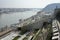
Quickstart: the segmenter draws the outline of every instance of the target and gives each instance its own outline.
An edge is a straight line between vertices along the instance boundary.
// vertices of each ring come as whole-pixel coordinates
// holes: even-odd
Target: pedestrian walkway
[[[23,40],[26,36],[26,35],[30,33],[28,32],[26,33],[19,38],[18,40]]]
[[[27,39],[30,40],[32,39],[30,38],[34,37],[32,35]]]

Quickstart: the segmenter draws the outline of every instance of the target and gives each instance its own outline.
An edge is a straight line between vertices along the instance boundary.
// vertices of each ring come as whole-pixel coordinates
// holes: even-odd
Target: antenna
[[[56,8],[54,10],[55,12],[57,8],[58,8],[56,4]]]
[[[56,4],[56,10],[58,8]]]

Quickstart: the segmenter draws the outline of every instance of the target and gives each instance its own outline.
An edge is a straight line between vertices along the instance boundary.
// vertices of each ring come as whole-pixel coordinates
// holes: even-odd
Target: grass
[[[21,36],[17,36],[12,40],[19,40],[17,39]]]
[[[28,37],[26,37],[22,40],[28,40]]]

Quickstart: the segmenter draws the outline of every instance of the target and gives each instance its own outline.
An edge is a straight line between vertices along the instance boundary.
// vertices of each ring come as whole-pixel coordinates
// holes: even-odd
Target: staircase
[[[52,40],[59,40],[59,33],[60,35],[59,30],[58,21],[57,20],[53,20],[52,24],[53,34]]]

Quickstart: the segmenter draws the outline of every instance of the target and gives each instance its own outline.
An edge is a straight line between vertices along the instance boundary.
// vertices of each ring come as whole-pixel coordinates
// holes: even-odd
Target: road
[[[18,32],[11,32],[9,35],[1,39],[2,40],[11,40],[18,35]]]

